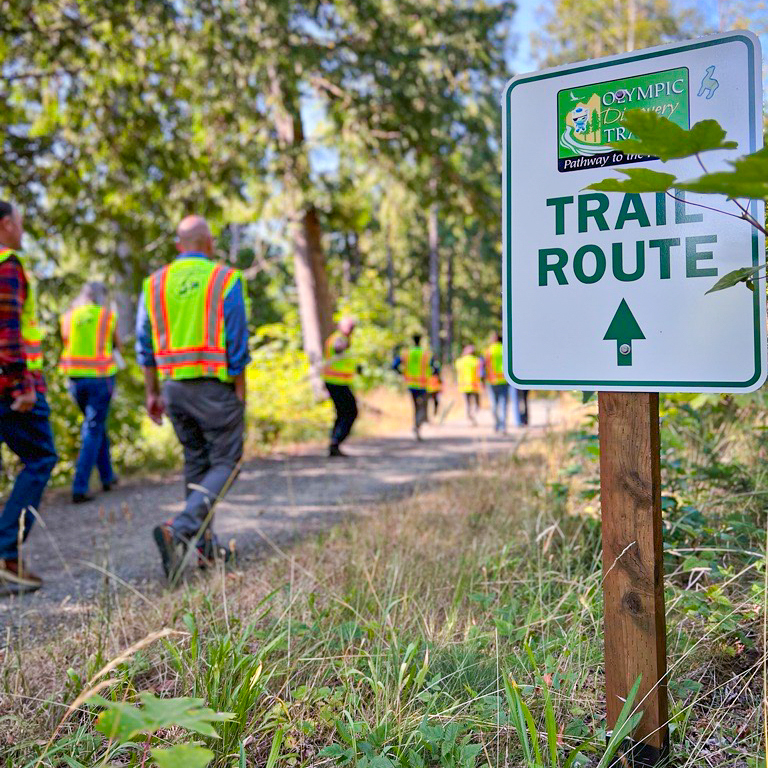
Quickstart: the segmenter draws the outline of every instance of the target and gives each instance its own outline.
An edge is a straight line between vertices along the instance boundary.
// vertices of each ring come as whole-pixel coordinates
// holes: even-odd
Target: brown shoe
[[[153,537],[160,553],[163,570],[166,577],[170,582],[174,582],[179,574],[179,570],[184,558],[185,548],[183,544],[176,540],[171,527],[169,523],[164,523],[153,528]]]
[[[16,587],[18,591],[34,591],[40,588],[43,583],[42,579],[24,567],[18,559],[0,559],[0,585],[4,582],[12,585]]]

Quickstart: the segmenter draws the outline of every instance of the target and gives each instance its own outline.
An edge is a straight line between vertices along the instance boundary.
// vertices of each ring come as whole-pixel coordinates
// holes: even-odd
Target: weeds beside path
[[[240,569],[255,559],[298,538],[320,532],[367,505],[392,499],[419,485],[437,482],[481,456],[511,451],[524,433],[521,429],[505,437],[492,435],[489,413],[481,412],[481,424],[474,429],[459,419],[424,429],[425,440],[418,444],[408,435],[350,440],[347,459],[329,460],[321,449],[310,449],[247,461],[236,484],[217,508],[216,530],[222,541],[236,540]],[[16,625],[34,633],[64,621],[69,627],[101,610],[120,591],[152,592],[162,586],[158,555],[150,534],[153,526],[180,511],[183,488],[181,476],[174,476],[165,481],[133,481],[88,505],[74,506],[63,502],[62,493],[49,502],[25,547],[31,568],[45,579],[45,588],[32,596],[0,598],[0,627]],[[533,433],[553,419],[554,401],[535,401],[532,417]]]

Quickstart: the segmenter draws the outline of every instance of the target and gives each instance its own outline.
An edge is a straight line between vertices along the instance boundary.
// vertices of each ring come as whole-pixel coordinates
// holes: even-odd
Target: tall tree
[[[539,65],[545,67],[601,57],[673,41],[691,36],[699,23],[696,14],[691,11],[676,11],[671,0],[547,0],[540,6],[538,30],[531,35],[531,47],[533,55]]]

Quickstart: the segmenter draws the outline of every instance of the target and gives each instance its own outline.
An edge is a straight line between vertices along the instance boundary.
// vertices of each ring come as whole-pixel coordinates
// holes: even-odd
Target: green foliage
[[[630,154],[636,154],[657,157],[665,162],[671,160],[689,157],[703,152],[737,148],[737,142],[725,141],[725,131],[716,120],[709,119],[698,122],[689,129],[685,129],[653,111],[636,109],[627,111],[621,124],[637,138],[614,142],[612,146],[617,150]]]
[[[151,755],[158,768],[205,768],[215,757],[214,753],[207,749],[196,745],[182,744],[167,748],[156,748],[151,750]]]
[[[619,169],[619,172],[625,175],[627,179],[609,178],[589,185],[587,189],[609,192],[638,193],[645,192],[667,192],[675,183],[677,178],[673,175],[642,168],[631,169]]]
[[[148,735],[165,728],[177,726],[207,737],[218,738],[218,734],[212,724],[229,721],[235,716],[230,713],[221,713],[205,707],[202,699],[184,697],[168,699],[161,699],[148,692],[143,692],[138,695],[142,706],[138,707],[126,703],[109,701],[97,695],[89,700],[90,704],[103,707],[103,711],[99,715],[94,727],[108,738],[123,743],[129,742],[139,735]]]
[[[628,178],[622,179],[609,178],[591,185],[589,189],[626,193],[665,192],[673,197],[672,189],[714,195],[722,195],[735,202],[741,218],[761,232],[766,233],[765,223],[755,219],[746,206],[738,202],[736,198],[763,199],[768,198],[768,148],[729,162],[733,171],[706,173],[694,180],[680,181],[672,174],[660,173],[647,169],[630,169],[620,171]],[[629,110],[621,123],[634,134],[636,138],[614,143],[615,148],[621,151],[654,157],[667,161],[695,156],[701,161],[700,154],[707,151],[737,148],[736,142],[725,140],[725,132],[715,120],[703,120],[687,130],[652,111]],[[721,277],[707,293],[717,292],[743,282],[752,290],[756,278],[765,267],[764,263],[757,267],[741,267]]]

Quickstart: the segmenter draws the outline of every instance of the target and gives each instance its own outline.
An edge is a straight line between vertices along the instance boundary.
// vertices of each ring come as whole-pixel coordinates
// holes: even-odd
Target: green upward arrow
[[[617,344],[617,365],[622,366],[630,366],[632,362],[632,342],[636,339],[646,339],[635,318],[624,299],[622,299],[605,335],[603,340],[615,340]]]

